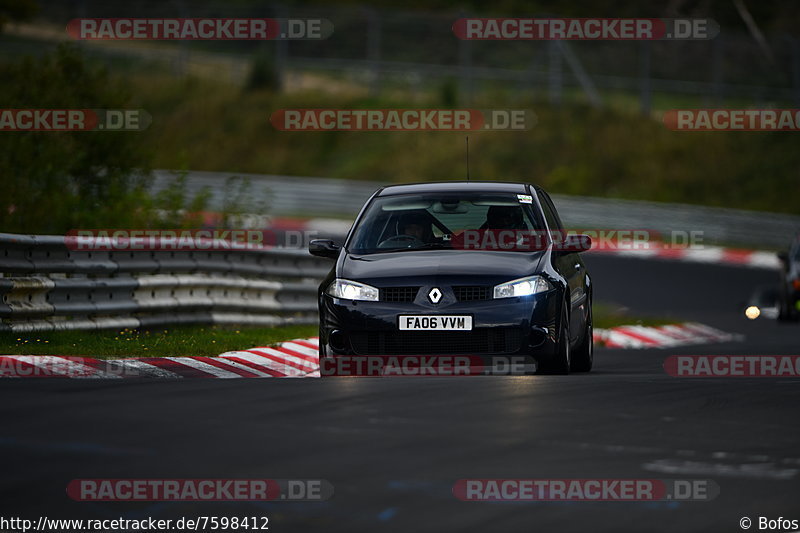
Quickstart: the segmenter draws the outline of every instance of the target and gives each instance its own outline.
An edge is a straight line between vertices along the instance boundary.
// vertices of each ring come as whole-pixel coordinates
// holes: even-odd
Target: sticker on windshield
[[[530,195],[521,194],[517,194],[518,199],[520,203],[532,204],[532,196]]]

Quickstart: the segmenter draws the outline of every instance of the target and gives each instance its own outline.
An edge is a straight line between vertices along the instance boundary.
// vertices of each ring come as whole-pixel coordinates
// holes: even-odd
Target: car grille
[[[491,287],[483,286],[453,286],[452,288],[457,301],[472,301],[487,300],[491,299],[492,289]]]
[[[390,287],[380,289],[380,300],[386,302],[413,302],[420,287]]]
[[[460,355],[513,353],[520,349],[522,338],[521,330],[517,328],[479,328],[471,331],[441,331],[427,332],[421,331],[399,332],[355,332],[350,335],[353,351],[359,355]]]

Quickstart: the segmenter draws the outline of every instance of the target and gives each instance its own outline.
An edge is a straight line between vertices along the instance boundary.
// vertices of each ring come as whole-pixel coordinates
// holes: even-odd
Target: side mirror
[[[341,248],[335,244],[333,240],[325,239],[317,239],[309,242],[309,253],[314,256],[335,259],[337,258],[340,252]]]
[[[566,254],[587,251],[591,249],[592,245],[591,237],[584,234],[569,234],[564,236],[563,240],[559,242],[556,242],[555,247],[556,251],[562,254]]]

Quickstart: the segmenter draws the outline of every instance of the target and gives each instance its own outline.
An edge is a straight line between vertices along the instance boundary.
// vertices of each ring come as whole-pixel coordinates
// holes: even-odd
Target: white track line
[[[306,373],[304,371],[292,366],[272,360],[261,355],[247,351],[239,351],[235,352],[228,352],[222,355],[221,358],[232,357],[236,357],[254,364],[271,370],[279,373],[285,376]]]
[[[201,361],[186,357],[166,357],[165,359],[179,363],[213,375],[214,377],[226,379],[233,378],[239,378],[243,377],[236,373],[228,371]]]
[[[304,359],[279,350],[267,347],[262,347],[258,348],[254,348],[247,351],[256,355],[263,354],[268,354],[294,363],[302,368],[302,370],[311,371],[318,366]]]
[[[661,332],[674,338],[684,344],[696,342],[697,338],[696,335],[687,330],[682,325],[678,324],[676,325],[665,325],[658,328]]]
[[[260,377],[273,377],[272,375],[252,367],[244,365],[236,361],[221,357],[214,357],[213,359],[221,364],[228,365],[234,368],[251,373],[255,374]],[[238,376],[241,377],[246,377],[244,376]]]
[[[183,376],[152,364],[135,359],[124,359],[120,360],[115,360],[115,362],[121,364],[122,366],[132,368],[136,373],[142,375],[139,377],[152,377],[174,379],[178,379],[183,378]]]
[[[722,331],[700,323],[691,322],[683,324],[684,327],[699,334],[715,341],[723,342],[736,339],[737,336]]]
[[[623,348],[630,348],[635,349],[647,347],[648,345],[642,341],[629,336],[617,331],[614,329],[607,329],[603,330],[594,330],[603,338],[614,344],[615,344]]]
[[[281,344],[281,347],[309,356],[318,357],[318,349],[311,348],[298,344],[294,342],[285,342]]]
[[[625,326],[626,329],[637,334],[656,342],[659,347],[666,347],[673,346],[680,343],[675,338],[665,334],[656,328],[636,325],[632,325],[630,326]]]
[[[684,323],[680,324],[650,327],[635,325],[621,326],[609,329],[595,329],[595,338],[600,342],[605,341],[614,347],[635,349],[646,348],[659,348],[718,342],[726,342],[742,340],[743,336],[725,332],[700,323]],[[652,343],[636,337],[650,339]]]

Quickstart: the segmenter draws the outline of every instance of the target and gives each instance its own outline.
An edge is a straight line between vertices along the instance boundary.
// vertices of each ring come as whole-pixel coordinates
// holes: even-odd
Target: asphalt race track
[[[66,518],[269,516],[270,531],[543,531],[740,531],[739,518],[750,517],[758,531],[758,517],[800,519],[800,388],[800,379],[685,379],[666,376],[661,362],[669,354],[799,354],[800,325],[745,320],[741,308],[754,287],[776,281],[775,272],[727,266],[593,256],[586,259],[596,284],[596,298],[626,306],[635,314],[695,320],[744,337],[744,341],[666,350],[597,350],[595,371],[588,375],[462,378],[198,380],[173,381],[3,380],[0,384],[3,465],[1,511],[2,516]],[[73,478],[323,478],[335,485],[335,496],[327,502],[289,503],[91,503],[70,501],[64,489]],[[452,495],[454,481],[464,478],[711,478],[721,487],[714,501],[506,503],[461,502]]]

